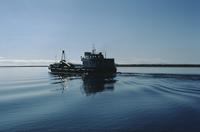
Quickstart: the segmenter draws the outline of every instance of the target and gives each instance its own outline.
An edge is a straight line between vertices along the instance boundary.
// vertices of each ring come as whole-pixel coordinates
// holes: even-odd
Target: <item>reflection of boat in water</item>
[[[82,87],[81,88],[86,95],[92,95],[101,92],[106,91],[110,91],[114,90],[114,85],[116,81],[115,79],[114,79],[116,75],[114,74],[96,74],[92,73],[88,74],[84,74],[76,76],[72,74],[53,74],[51,73],[53,77],[56,80],[51,84],[59,85],[57,84],[61,84],[61,88],[56,90],[62,90],[62,93],[67,87],[67,86],[70,82],[71,81],[75,79],[82,79],[83,83]]]
[[[93,49],[92,52],[85,52],[84,57],[81,57],[82,65],[75,65],[71,63],[67,62],[66,63],[65,57],[65,53],[63,50],[62,53],[61,61],[56,63],[52,64],[48,67],[51,71],[51,72],[58,73],[64,73],[62,74],[71,73],[81,74],[84,73],[116,73],[116,67],[113,58],[105,58],[101,52],[97,54],[95,49]]]
[[[89,75],[85,75],[82,77],[83,81],[83,85],[84,93],[85,91],[86,95],[89,95],[96,94],[96,93],[105,91],[110,90],[112,91],[114,88],[114,84],[116,81],[115,79],[114,81],[115,74],[87,74]]]

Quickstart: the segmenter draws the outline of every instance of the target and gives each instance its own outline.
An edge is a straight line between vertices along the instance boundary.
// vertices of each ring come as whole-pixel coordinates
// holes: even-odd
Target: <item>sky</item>
[[[56,58],[59,59],[61,54],[61,49],[65,50],[68,61],[80,63],[80,56],[83,56],[85,51],[91,51],[93,44],[97,50],[107,54],[105,56],[115,58],[115,63],[200,63],[200,0],[0,0],[0,64],[7,62],[37,62],[50,62]]]

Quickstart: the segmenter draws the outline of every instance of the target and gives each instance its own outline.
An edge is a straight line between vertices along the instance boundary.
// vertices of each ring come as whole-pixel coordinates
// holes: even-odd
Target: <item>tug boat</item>
[[[76,65],[69,62],[66,62],[65,56],[65,52],[63,49],[62,54],[62,56],[60,62],[54,63],[55,64],[50,64],[48,68],[52,73],[69,74],[74,74],[91,73],[89,74],[98,73],[116,73],[116,68],[114,60],[114,58],[105,58],[102,53],[102,52],[97,53],[95,49],[93,49],[92,52],[86,52],[84,53],[84,57],[81,57],[82,65]]]
[[[81,58],[83,69],[87,69],[85,70],[88,71],[95,73],[116,73],[116,68],[114,60],[114,58],[105,58],[102,53],[103,52],[96,53],[96,51],[97,50],[93,49],[92,52],[86,52],[84,53],[84,57],[81,57]]]

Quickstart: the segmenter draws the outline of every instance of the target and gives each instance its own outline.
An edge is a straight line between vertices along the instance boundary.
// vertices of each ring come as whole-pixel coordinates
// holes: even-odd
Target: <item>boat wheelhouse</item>
[[[84,57],[81,57],[82,64],[84,69],[88,69],[94,72],[109,72],[114,73],[116,72],[116,68],[114,60],[114,58],[105,58],[102,53],[103,52],[96,53],[95,49],[94,51],[93,49],[92,52],[85,52]]]

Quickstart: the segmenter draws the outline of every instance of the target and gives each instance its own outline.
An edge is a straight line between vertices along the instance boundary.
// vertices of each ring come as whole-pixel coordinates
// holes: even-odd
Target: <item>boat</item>
[[[70,72],[74,72],[74,71],[76,68],[74,64],[67,62],[66,61],[65,56],[65,52],[63,49],[61,59],[59,62],[55,62],[55,63],[49,65],[48,69],[53,73],[61,73]]]
[[[50,64],[48,68],[53,73],[68,74],[77,74],[88,73],[92,74],[101,73],[116,73],[116,68],[114,60],[114,58],[106,58],[102,53],[102,52],[97,53],[95,49],[93,49],[92,52],[86,52],[84,53],[84,57],[81,57],[82,65],[76,65],[69,62],[66,62],[65,55],[65,51],[63,50],[62,52],[62,56],[60,62],[57,62],[53,64]]]
[[[105,58],[103,54],[102,53],[102,52],[97,53],[95,49],[93,49],[92,52],[86,52],[84,53],[84,57],[81,57],[82,65],[84,70],[85,69],[93,73],[116,73],[116,68],[114,60],[114,58]]]

